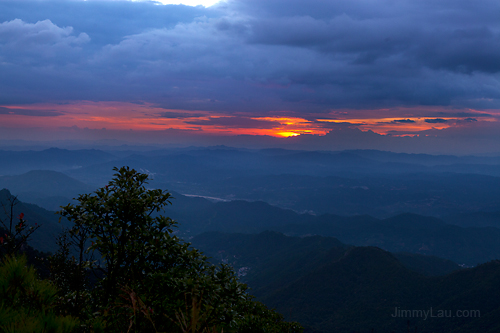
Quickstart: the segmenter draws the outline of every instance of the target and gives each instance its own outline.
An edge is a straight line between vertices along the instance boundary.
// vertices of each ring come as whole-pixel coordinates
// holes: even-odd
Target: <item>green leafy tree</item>
[[[71,235],[85,235],[85,238],[80,240],[80,244],[87,243],[86,237],[91,240],[91,246],[86,250],[87,254],[97,250],[101,262],[97,267],[104,274],[104,278],[101,282],[105,299],[107,301],[117,296],[120,286],[126,285],[133,281],[140,281],[151,273],[160,271],[179,266],[188,266],[196,264],[200,257],[198,251],[189,249],[189,244],[183,243],[172,233],[175,222],[169,218],[159,215],[153,215],[161,210],[164,205],[169,203],[170,193],[159,190],[147,190],[145,186],[148,175],[140,173],[125,167],[119,170],[115,168],[118,172],[113,180],[106,186],[97,190],[93,193],[80,195],[78,205],[66,205],[60,213],[74,223],[74,227],[70,231]]]
[[[62,207],[61,215],[74,222],[74,226],[70,231],[70,236],[79,240],[73,243],[80,253],[79,258],[90,268],[91,262],[83,256],[95,252],[96,261],[93,270],[101,274],[94,293],[98,304],[97,309],[107,324],[106,331],[142,331],[195,332],[237,332],[240,324],[249,320],[242,311],[254,302],[246,292],[247,287],[238,281],[233,270],[227,265],[214,266],[198,251],[172,234],[177,222],[160,214],[164,206],[170,203],[171,195],[162,189],[146,189],[148,175],[139,173],[127,167],[118,168],[114,177],[107,185],[91,194],[79,195],[79,204]],[[298,325],[290,324],[291,332],[299,332]],[[90,242],[90,246],[84,250],[84,245]],[[275,332],[266,329],[261,332]],[[280,323],[287,325],[281,318]]]

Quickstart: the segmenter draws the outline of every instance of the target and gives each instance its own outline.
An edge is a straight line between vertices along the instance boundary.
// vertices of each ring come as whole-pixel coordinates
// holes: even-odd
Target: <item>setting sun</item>
[[[289,137],[296,136],[300,135],[298,133],[290,132],[277,132],[276,134],[283,137]]]

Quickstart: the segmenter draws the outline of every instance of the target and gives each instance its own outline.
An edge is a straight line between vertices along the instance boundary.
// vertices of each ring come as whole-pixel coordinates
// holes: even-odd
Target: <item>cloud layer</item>
[[[107,92],[114,100],[148,100],[176,107],[236,110],[242,107],[246,110],[285,109],[323,111],[340,107],[367,108],[407,105],[450,105],[479,108],[498,108],[499,90],[500,22],[496,16],[500,5],[494,1],[475,2],[469,1],[365,1],[355,0],[325,1],[241,0],[223,3],[215,7],[160,6],[149,3],[111,2],[67,2],[60,9],[52,1],[28,2],[1,1],[0,49],[3,71],[23,76],[31,75],[34,87],[44,90],[43,98],[103,99],[102,89],[107,86]],[[1,100],[9,100],[13,94],[3,75]],[[52,91],[59,82],[64,82],[64,93]],[[32,7],[38,7],[41,13],[35,19]],[[83,10],[82,15],[66,14]],[[98,29],[90,25],[92,21],[97,22]]]
[[[191,119],[190,124],[268,128],[266,121],[252,119],[285,111],[296,116],[314,120],[322,114],[335,118],[335,112],[341,110],[345,114],[337,119],[377,116],[394,119],[381,122],[403,125],[415,124],[415,117],[426,117],[425,124],[453,126],[481,122],[482,115],[474,111],[484,110],[490,120],[497,117],[495,110],[500,108],[500,26],[498,1],[442,0],[373,1],[369,0],[230,0],[208,8],[157,4],[152,2],[108,1],[0,1],[0,105],[18,105],[34,103],[57,103],[82,100],[137,103],[146,102],[164,109],[214,112],[230,116],[226,118]],[[159,118],[186,118],[186,114],[156,113]]]

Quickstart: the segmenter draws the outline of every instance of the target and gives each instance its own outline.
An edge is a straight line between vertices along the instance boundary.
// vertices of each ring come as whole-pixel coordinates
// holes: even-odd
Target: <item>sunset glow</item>
[[[300,135],[300,134],[293,132],[276,132],[275,134],[278,136],[287,137],[296,136]]]
[[[286,117],[282,111],[279,116],[250,117],[245,113],[234,113],[230,115],[200,110],[180,110],[160,108],[148,103],[100,102],[81,101],[61,104],[34,104],[25,106],[15,105],[4,105],[0,107],[8,112],[0,113],[0,120],[3,127],[27,127],[53,129],[74,127],[78,128],[120,130],[130,130],[148,132],[159,132],[167,130],[179,130],[197,135],[204,134],[220,136],[241,135],[261,135],[277,137],[293,137],[303,134],[322,135],[339,126],[357,128],[363,131],[371,131],[383,135],[390,135],[395,137],[414,136],[421,132],[429,130],[440,130],[452,127],[463,126],[470,122],[497,122],[497,117],[469,109],[470,114],[475,112],[479,117],[434,117],[410,116],[401,118],[391,117],[368,117],[372,114],[385,114],[387,110],[364,112],[365,118],[333,115],[336,119],[318,116],[315,120],[312,116],[307,119],[294,116]]]

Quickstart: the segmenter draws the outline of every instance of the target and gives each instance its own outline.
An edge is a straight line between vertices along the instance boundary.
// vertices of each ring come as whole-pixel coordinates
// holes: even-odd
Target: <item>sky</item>
[[[0,0],[0,145],[19,140],[34,142],[87,141],[166,145],[203,145],[222,144],[233,146],[334,150],[351,149],[375,149],[410,152],[465,154],[500,153],[500,5],[499,1],[439,0],[318,0],[139,1]]]

